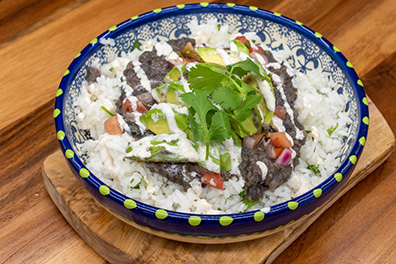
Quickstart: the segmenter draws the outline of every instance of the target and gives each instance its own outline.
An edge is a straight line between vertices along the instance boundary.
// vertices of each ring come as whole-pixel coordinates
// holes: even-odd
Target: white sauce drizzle
[[[117,114],[117,120],[119,124],[119,125],[122,130],[127,132],[130,133],[130,129],[128,125],[125,121],[121,115]]]
[[[299,129],[295,126],[294,113],[290,106],[288,102],[285,94],[282,85],[277,85],[276,88],[279,91],[284,102],[284,106],[286,110],[287,113],[289,114],[291,121],[295,127],[296,133],[296,139],[302,140],[304,137],[304,133]]]
[[[272,91],[271,87],[268,82],[264,80],[260,81],[261,78],[256,75],[258,74],[253,74],[255,78],[257,81],[260,91],[264,97],[267,107],[270,111],[274,112],[275,110],[275,97]]]
[[[151,92],[151,88],[150,81],[147,76],[143,69],[140,67],[141,66],[134,63],[134,70],[135,71],[137,76],[140,80],[140,84],[148,91]]]
[[[268,168],[264,162],[260,161],[256,161],[256,163],[259,167],[262,173],[262,180],[264,181],[266,178],[268,172]]]
[[[278,132],[282,132],[286,131],[286,130],[283,124],[283,120],[278,117],[279,116],[274,115],[272,118],[271,122],[271,126],[275,128]]]

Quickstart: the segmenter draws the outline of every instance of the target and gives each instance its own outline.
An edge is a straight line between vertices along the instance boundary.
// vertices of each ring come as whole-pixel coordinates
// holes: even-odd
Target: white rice
[[[122,135],[110,135],[104,132],[104,122],[109,116],[100,106],[106,107],[110,112],[115,112],[115,103],[121,95],[121,87],[126,87],[126,82],[120,82],[123,71],[129,61],[133,60],[135,65],[138,65],[137,59],[143,51],[135,50],[130,53],[123,52],[121,57],[104,66],[95,61],[93,65],[101,69],[102,76],[98,78],[96,83],[91,84],[83,83],[80,96],[75,103],[76,119],[79,129],[88,130],[92,138],[81,145],[82,152],[89,154],[86,161],[86,166],[99,178],[106,184],[132,198],[148,204],[170,210],[208,214],[231,213],[244,212],[247,208],[239,195],[243,190],[244,180],[234,178],[224,182],[224,190],[207,187],[202,188],[200,181],[193,181],[190,188],[185,193],[182,187],[147,169],[143,163],[124,158],[126,149],[133,138],[126,133]],[[294,170],[290,179],[273,191],[266,191],[260,202],[248,210],[260,209],[264,212],[268,212],[270,206],[280,203],[302,194],[314,187],[330,176],[340,164],[339,156],[343,138],[347,133],[347,124],[351,121],[344,112],[346,101],[344,97],[336,92],[335,83],[330,82],[328,76],[320,70],[316,70],[303,74],[294,72],[290,66],[289,70],[293,76],[293,84],[298,90],[298,96],[295,106],[299,113],[298,119],[306,130],[310,130],[306,143],[301,150],[300,163]],[[224,48],[223,44],[238,34],[229,34],[230,28],[226,25],[221,27],[219,32],[217,26],[217,21],[209,21],[207,25],[198,25],[194,19],[190,24],[192,34],[197,40],[197,44],[205,43]],[[287,50],[281,53],[274,53],[275,59],[285,59],[291,52]],[[307,168],[308,164],[317,166],[321,172],[318,176]],[[144,49],[149,50],[154,46],[155,42],[148,42],[143,45]],[[327,130],[338,125],[330,137]],[[103,44],[114,45],[112,40],[106,40]],[[254,33],[248,33],[250,39],[257,38]]]

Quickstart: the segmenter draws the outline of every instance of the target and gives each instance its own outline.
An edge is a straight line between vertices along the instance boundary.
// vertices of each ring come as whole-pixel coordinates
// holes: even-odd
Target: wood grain
[[[164,263],[165,258],[169,264],[178,261],[196,263],[219,263],[224,261],[228,263],[272,263],[278,255],[282,252],[296,239],[323,213],[333,204],[382,163],[395,148],[395,139],[391,130],[376,107],[369,101],[372,125],[370,126],[367,143],[361,158],[350,180],[335,196],[317,211],[296,225],[291,226],[285,230],[256,240],[231,244],[207,245],[192,244],[167,240],[141,231],[123,222],[102,208],[81,186],[75,177],[68,168],[65,159],[60,150],[46,159],[43,166],[43,177],[45,185],[53,201],[69,223],[84,240],[100,255],[112,263],[131,263],[135,262]],[[370,135],[381,134],[381,140],[375,142]]]
[[[160,2],[152,0],[140,1],[71,0],[65,5],[57,5],[66,1],[2,0],[0,4],[0,28],[2,40],[0,44],[0,252],[0,263],[107,263],[86,244],[64,219],[54,205],[44,187],[40,169],[47,156],[58,148],[54,132],[52,116],[52,100],[63,73],[74,56],[97,34],[131,16],[157,8],[190,1],[164,0]],[[364,84],[368,94],[389,123],[392,130],[396,132],[396,108],[393,103],[396,96],[396,56],[395,17],[396,2],[391,0],[278,0],[240,0],[234,2],[279,12],[284,15],[298,20],[322,34],[340,49],[353,64]],[[276,263],[394,263],[396,258],[394,249],[396,239],[394,199],[396,194],[391,187],[396,185],[396,156],[394,152],[387,161],[341,198],[277,258]],[[179,262],[189,260],[179,256]],[[177,253],[182,254],[183,250],[178,248]],[[200,253],[193,257],[199,259]]]

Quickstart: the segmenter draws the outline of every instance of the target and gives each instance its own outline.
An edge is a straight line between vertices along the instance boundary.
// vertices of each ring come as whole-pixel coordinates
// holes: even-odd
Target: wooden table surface
[[[107,263],[85,243],[64,219],[50,198],[44,186],[41,175],[42,162],[58,148],[52,116],[55,93],[63,73],[76,54],[93,38],[110,27],[135,15],[158,8],[181,3],[173,0],[159,1],[155,0],[133,1],[111,0],[1,0],[0,5],[0,222],[0,263]],[[366,92],[383,115],[395,133],[396,127],[396,6],[396,0],[253,0],[241,0],[234,3],[254,6],[273,11],[300,21],[323,35],[340,49],[353,64],[364,84]],[[333,205],[277,259],[274,263],[396,263],[396,152],[388,160]],[[190,4],[196,1],[182,1]]]

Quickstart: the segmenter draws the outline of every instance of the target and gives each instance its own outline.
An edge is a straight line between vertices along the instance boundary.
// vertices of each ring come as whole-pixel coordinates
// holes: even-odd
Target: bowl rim
[[[192,216],[199,216],[202,223],[218,222],[221,217],[226,216],[236,219],[251,219],[252,223],[256,213],[262,211],[258,209],[239,213],[217,214],[206,214],[179,212],[150,205],[131,198],[112,188],[103,182],[92,173],[75,153],[66,135],[63,116],[64,102],[66,91],[80,65],[99,47],[101,39],[114,37],[125,29],[143,24],[150,21],[182,12],[224,12],[253,15],[265,19],[287,26],[308,38],[316,44],[335,60],[350,81],[352,87],[356,94],[359,123],[357,129],[356,138],[351,149],[347,154],[347,156],[334,173],[318,185],[306,192],[292,199],[269,207],[270,211],[265,213],[265,219],[285,214],[296,209],[295,206],[301,207],[317,199],[333,189],[337,185],[346,182],[348,174],[354,167],[362,152],[367,135],[369,115],[367,98],[364,91],[362,82],[356,73],[352,65],[344,56],[337,47],[332,44],[319,33],[309,28],[302,23],[284,16],[278,13],[269,11],[252,6],[239,5],[230,3],[205,3],[185,4],[156,9],[130,18],[110,28],[91,41],[73,60],[64,74],[56,94],[54,109],[54,118],[57,137],[64,155],[76,172],[93,188],[116,203],[126,207],[125,201],[132,202],[134,210],[138,210],[150,214],[154,214],[159,210],[166,210],[168,219],[188,219]],[[315,192],[318,188],[322,191],[320,197],[315,197]]]

